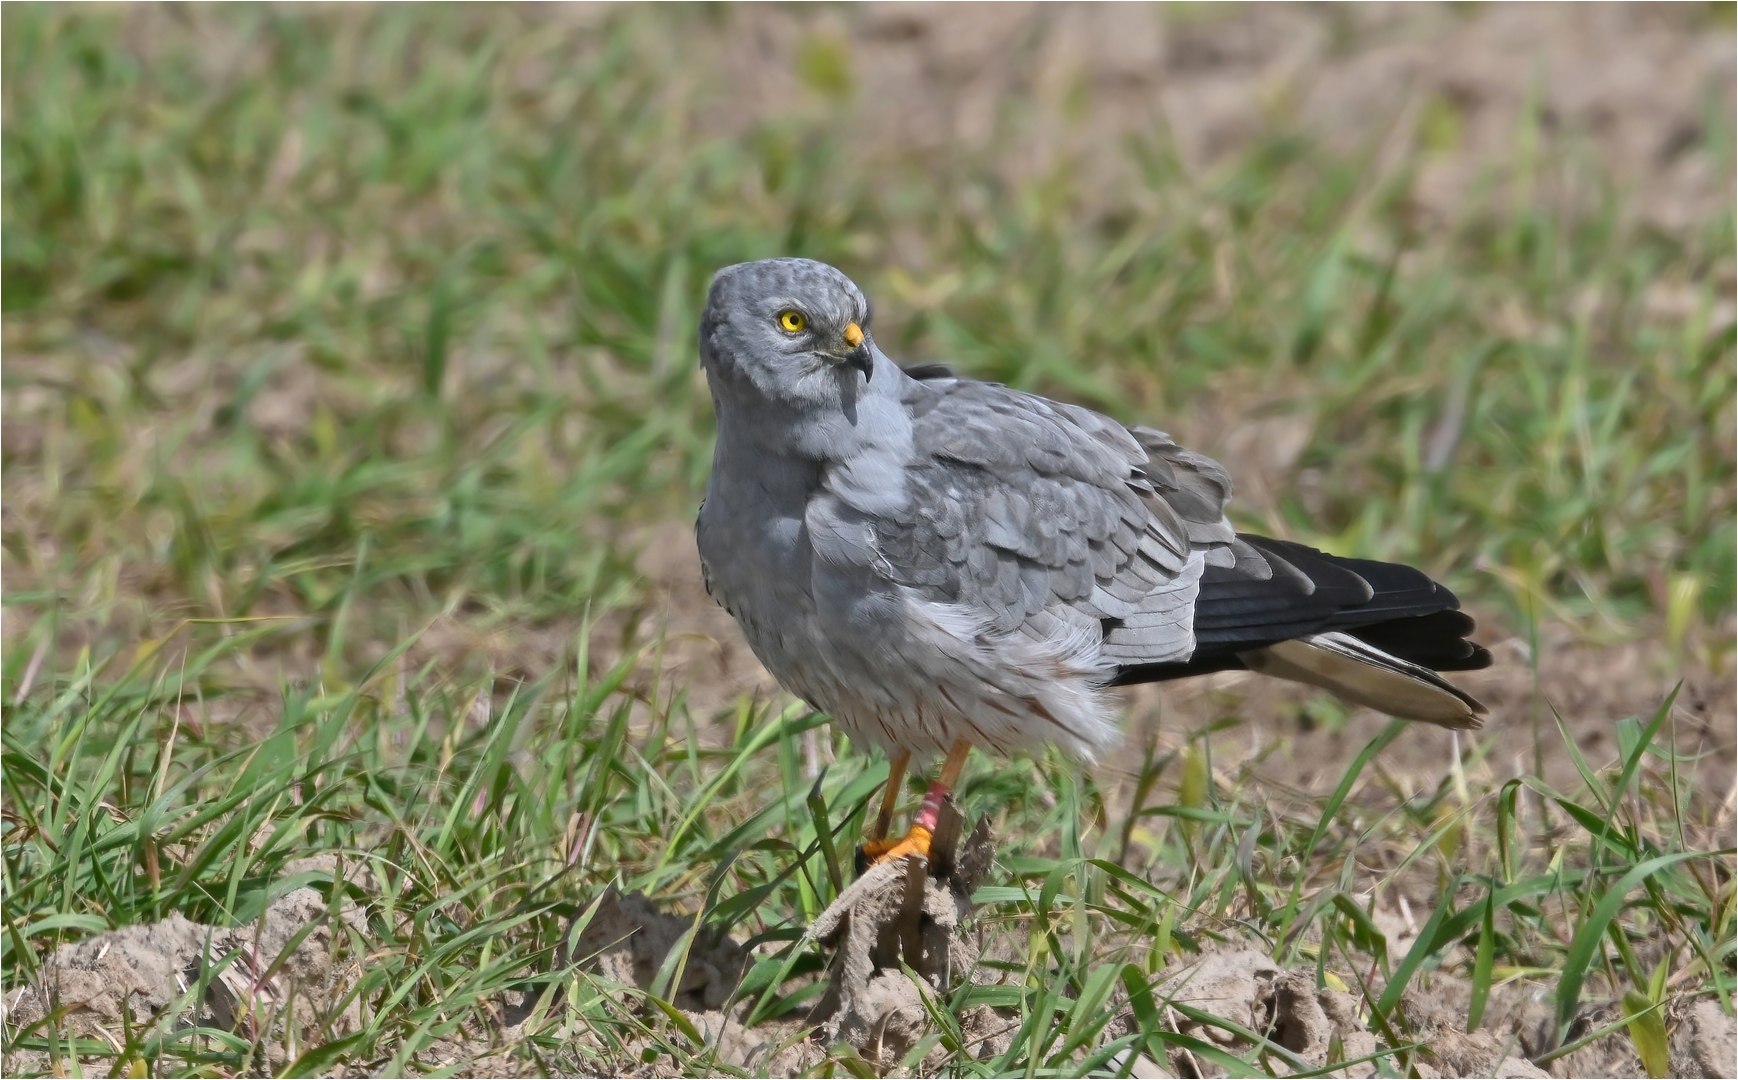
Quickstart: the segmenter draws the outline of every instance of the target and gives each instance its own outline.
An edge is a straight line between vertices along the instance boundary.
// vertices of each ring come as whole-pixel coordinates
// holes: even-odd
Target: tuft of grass
[[[1595,634],[1656,625],[1680,657],[1728,663],[1734,597],[1732,215],[1671,235],[1633,224],[1621,194],[1580,159],[1539,158],[1525,199],[1495,185],[1444,228],[1418,222],[1407,200],[1417,156],[1384,170],[1277,129],[1219,170],[1188,173],[1161,131],[1129,148],[1135,180],[1105,201],[1087,201],[1068,167],[1014,182],[995,163],[1022,137],[1016,106],[988,150],[946,158],[849,142],[856,80],[834,37],[807,37],[798,74],[815,96],[778,117],[723,127],[708,102],[726,76],[706,62],[732,14],[642,7],[575,17],[497,8],[157,9],[8,6],[2,11],[5,604],[0,743],[0,968],[8,992],[30,985],[55,946],[172,915],[240,927],[298,885],[324,892],[342,989],[310,1024],[198,1025],[189,1001],[101,1041],[61,1021],[4,1030],[3,1053],[66,1073],[437,1072],[494,1052],[536,1073],[727,1073],[736,1067],[672,1001],[673,967],[648,991],[560,962],[570,935],[610,884],[754,946],[738,1003],[791,1034],[819,991],[820,959],[800,931],[831,900],[884,769],[800,706],[746,699],[721,715],[691,707],[661,676],[637,538],[692,511],[709,465],[712,417],[690,344],[709,273],[737,260],[794,252],[840,263],[877,299],[883,347],[1167,426],[1206,451],[1236,450],[1238,432],[1298,432],[1292,461],[1251,457],[1245,522],[1353,554],[1417,561],[1521,629],[1557,616]],[[1619,726],[1616,764],[1588,763],[1564,727],[1580,785],[1564,792],[1533,776],[1486,783],[1489,742],[1470,736],[1463,769],[1413,792],[1373,765],[1385,732],[1323,798],[1259,785],[1256,763],[1216,770],[1210,740],[1238,717],[1152,748],[1126,788],[1049,757],[968,769],[961,796],[1005,837],[1001,876],[982,891],[985,981],[940,1001],[912,1066],[968,1075],[1100,1075],[1181,1046],[1237,1073],[1285,1075],[1302,1067],[1264,1031],[1233,1052],[1165,1028],[1166,1009],[1230,1030],[1165,993],[1166,977],[1221,945],[1251,941],[1357,995],[1395,1072],[1418,1056],[1401,995],[1440,974],[1471,986],[1470,1028],[1500,1011],[1510,982],[1555,994],[1548,1057],[1615,1030],[1657,1057],[1655,1018],[1674,995],[1735,990],[1731,825],[1695,788],[1669,706]],[[988,1058],[965,1040],[963,1015],[1003,1009],[1015,1037]],[[1423,895],[1405,947],[1379,916]],[[495,1046],[507,1001],[532,1009],[512,1047]],[[1577,1028],[1589,998],[1625,1003],[1610,1025]],[[1709,153],[1730,170],[1727,124],[1708,124]],[[860,1073],[862,1058],[838,1049],[817,1069]]]

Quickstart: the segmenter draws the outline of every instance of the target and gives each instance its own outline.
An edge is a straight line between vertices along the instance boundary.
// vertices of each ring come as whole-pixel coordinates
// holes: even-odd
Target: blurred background
[[[8,6],[4,15],[4,666],[14,692],[57,665],[245,631],[255,637],[222,663],[223,707],[269,725],[281,680],[342,685],[416,632],[413,660],[473,674],[539,675],[558,663],[589,618],[599,665],[641,640],[664,640],[665,674],[706,711],[771,686],[698,587],[690,527],[709,464],[712,417],[691,340],[710,273],[730,262],[793,253],[839,264],[874,298],[882,347],[1159,426],[1232,467],[1239,523],[1353,555],[1413,561],[1453,585],[1483,621],[1505,669],[1474,688],[1537,715],[1539,693],[1589,720],[1651,707],[1683,676],[1686,706],[1730,720],[1734,592],[1733,5],[863,5],[413,7]],[[1274,706],[1306,728],[1347,719],[1322,699]],[[1204,716],[1247,691],[1205,683]]]

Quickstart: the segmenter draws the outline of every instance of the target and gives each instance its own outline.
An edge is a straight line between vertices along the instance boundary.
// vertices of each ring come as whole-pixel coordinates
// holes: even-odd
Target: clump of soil
[[[870,867],[814,922],[809,934],[834,949],[829,988],[808,1019],[819,1026],[815,1037],[829,1046],[844,1041],[884,1068],[897,1064],[929,1029],[925,996],[945,993],[956,980],[971,975],[976,955],[960,934],[972,907],[970,898],[993,864],[994,846],[987,819],[981,819],[963,846],[957,846],[963,820],[951,800],[944,802],[928,860],[915,856]]]
[[[1286,969],[1258,948],[1230,945],[1176,971],[1155,986],[1166,1029],[1243,1057],[1250,1043],[1229,1030],[1181,1012],[1177,1003],[1258,1033],[1296,1057],[1276,1064],[1285,1069],[1324,1068],[1334,1061],[1356,1062],[1328,1075],[1366,1077],[1380,1074],[1372,1056],[1380,1046],[1357,996],[1317,985],[1314,968]],[[1490,995],[1484,1022],[1477,1031],[1466,1032],[1471,987],[1467,981],[1438,973],[1421,977],[1404,992],[1392,1024],[1401,1039],[1421,1045],[1411,1063],[1420,1077],[1575,1077],[1644,1075],[1643,1066],[1622,1029],[1562,1057],[1535,1065],[1555,1047],[1555,1001],[1532,986],[1513,984],[1496,987]],[[1732,1019],[1713,1000],[1690,995],[1671,1003],[1666,1012],[1674,1077],[1730,1077],[1738,1071]],[[1621,1006],[1611,1002],[1588,1002],[1570,1027],[1568,1042],[1622,1018]],[[1172,1050],[1168,1066],[1179,1076],[1225,1076],[1210,1056],[1181,1048]],[[1129,1010],[1110,1026],[1109,1037],[1134,1031],[1138,1025]]]
[[[730,1003],[748,966],[749,952],[731,937],[702,929],[689,945],[672,1003],[692,1022],[717,1061],[751,1075],[790,1076],[803,1074],[822,1057],[820,1050],[799,1038],[799,1026],[788,1021],[749,1027],[744,1023],[752,1002]],[[663,912],[641,892],[621,894],[611,885],[575,937],[570,930],[561,964],[572,960],[606,980],[650,991],[673,950],[681,948],[685,937],[695,929],[692,917]]]
[[[972,894],[991,868],[995,850],[986,819],[961,844],[962,820],[952,801],[944,805],[928,859],[912,858],[868,868],[814,923],[807,936],[833,952],[825,993],[804,1020],[745,1026],[752,1002],[730,1002],[747,967],[748,952],[728,937],[703,934],[690,944],[673,1003],[688,1015],[717,1063],[759,1075],[802,1076],[822,1061],[828,1048],[845,1043],[882,1069],[893,1068],[930,1028],[923,997],[942,993],[972,973],[977,956],[962,936]],[[694,926],[692,918],[662,912],[642,893],[619,894],[611,888],[572,939],[570,958],[608,980],[647,991]],[[968,1032],[1008,1027],[987,1014],[963,1019]],[[906,976],[904,966],[916,973],[920,982]],[[994,1040],[978,1038],[977,1043],[990,1048]]]
[[[156,923],[131,926],[60,947],[45,960],[39,980],[8,995],[0,1008],[0,1021],[13,1030],[27,1029],[59,1010],[62,1032],[99,1038],[119,1047],[128,1028],[140,1036],[195,1024],[256,1033],[286,1019],[302,1025],[313,1022],[316,1010],[341,997],[357,970],[355,963],[334,967],[330,903],[319,890],[304,885],[271,903],[255,923],[231,929],[193,922],[178,913]],[[44,1071],[46,1055],[24,1052],[9,1056],[2,1070],[6,1075]],[[360,1028],[360,1009],[353,1001],[339,1016],[322,1018],[338,1038]],[[337,860],[328,854],[288,863],[286,873],[337,872]],[[337,918],[359,932],[365,928],[361,909],[346,899],[338,908]],[[354,867],[344,878],[359,882],[366,872]],[[287,1063],[281,1052],[270,1062],[277,1067]]]
[[[1323,1068],[1333,1061],[1355,1061],[1376,1054],[1379,1042],[1360,1015],[1358,998],[1341,990],[1317,987],[1314,970],[1284,970],[1263,951],[1245,947],[1209,953],[1159,983],[1154,994],[1168,1003],[1163,1011],[1168,1026],[1178,1033],[1241,1055],[1248,1044],[1227,1029],[1185,1015],[1172,1005],[1177,1002],[1260,1033],[1296,1056],[1295,1067]],[[1401,1010],[1412,1024],[1413,1038],[1429,1046],[1417,1063],[1420,1076],[1545,1077],[1552,1075],[1528,1061],[1515,1041],[1485,1029],[1469,1035],[1454,1027],[1410,1015],[1405,999]],[[1176,1048],[1169,1062],[1179,1075],[1206,1076],[1226,1075],[1207,1056]],[[1334,1074],[1359,1077],[1378,1076],[1376,1063],[1368,1059]]]
[[[622,895],[611,885],[572,945],[572,956],[612,982],[649,990],[670,954],[694,928],[692,919],[662,912],[640,891]],[[722,1008],[740,981],[748,956],[740,944],[722,934],[710,934],[691,944],[671,1003],[686,1011],[701,1012]]]

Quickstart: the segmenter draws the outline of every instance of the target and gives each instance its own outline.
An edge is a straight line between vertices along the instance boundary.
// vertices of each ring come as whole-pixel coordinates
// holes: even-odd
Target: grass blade
[[[1691,858],[1706,857],[1707,853],[1683,852],[1654,858],[1633,867],[1607,890],[1594,910],[1574,936],[1566,955],[1557,993],[1556,1031],[1557,1041],[1561,1043],[1578,1011],[1580,989],[1607,927],[1623,905],[1629,892],[1650,876]]]

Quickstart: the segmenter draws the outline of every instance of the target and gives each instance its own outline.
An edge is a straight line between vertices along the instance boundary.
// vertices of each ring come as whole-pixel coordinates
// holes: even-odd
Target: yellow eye
[[[777,315],[777,322],[781,329],[789,333],[798,333],[804,330],[808,324],[808,319],[802,312],[792,309],[786,309]]]

